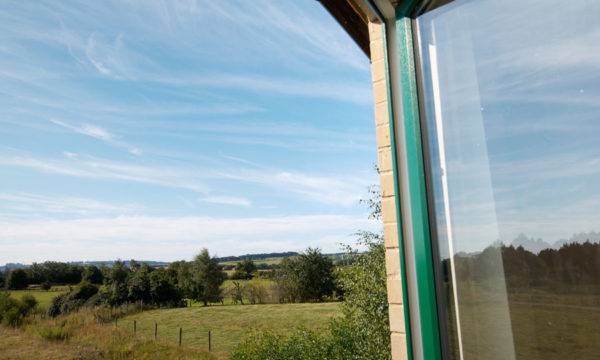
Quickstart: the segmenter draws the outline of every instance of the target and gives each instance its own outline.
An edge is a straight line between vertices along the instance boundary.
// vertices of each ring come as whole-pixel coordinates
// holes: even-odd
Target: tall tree
[[[221,291],[220,287],[227,277],[227,275],[222,269],[216,257],[211,257],[207,249],[205,248],[194,259],[192,267],[192,280],[193,282],[190,296],[195,300],[203,302],[205,307],[209,302],[218,302],[222,300]]]
[[[27,274],[25,270],[20,268],[12,270],[9,274],[7,278],[7,288],[17,290],[26,288],[28,285],[28,279]]]
[[[93,284],[102,284],[104,278],[102,273],[100,269],[94,265],[90,265],[85,268],[85,269],[82,275],[82,280],[84,281],[88,281]]]
[[[320,249],[316,248],[314,249],[309,247],[305,252],[299,255],[298,260],[298,281],[300,298],[302,302],[311,301],[322,301],[326,296],[331,296],[335,287],[334,282],[334,276],[333,271],[334,267],[331,259],[321,253]]]

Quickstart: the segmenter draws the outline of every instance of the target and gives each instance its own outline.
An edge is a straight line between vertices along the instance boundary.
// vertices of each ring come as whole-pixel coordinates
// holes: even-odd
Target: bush
[[[335,359],[344,359],[332,341],[328,338],[324,338],[312,331],[305,329],[299,329],[288,337],[274,334],[270,332],[255,333],[233,351],[231,355],[231,360],[262,360],[266,359],[289,360],[306,360]]]
[[[24,307],[24,310],[28,313],[32,311],[37,307],[38,303],[38,302],[33,295],[29,294],[25,294],[21,297],[21,301]]]
[[[47,280],[45,281],[40,284],[40,288],[43,290],[47,291],[51,289],[51,283]]]
[[[30,295],[24,295],[22,301],[12,298],[8,292],[0,292],[0,321],[3,325],[8,326],[17,327],[21,325],[24,317],[28,315],[33,310],[37,304],[37,301]]]

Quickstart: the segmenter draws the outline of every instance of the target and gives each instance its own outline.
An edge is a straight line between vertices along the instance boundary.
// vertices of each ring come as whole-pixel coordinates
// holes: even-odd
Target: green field
[[[253,260],[254,264],[259,265],[263,264],[268,265],[276,265],[280,263],[283,258],[284,257],[269,257],[271,258],[257,259]],[[221,262],[218,264],[223,265],[236,265],[241,260],[236,260],[238,261],[231,261]]]
[[[251,330],[269,330],[280,333],[285,333],[297,327],[301,326],[317,331],[325,331],[330,318],[341,315],[339,303],[315,303],[313,304],[278,304],[260,305],[216,306],[155,310],[147,311],[120,319],[118,325],[119,329],[129,329],[133,332],[133,323],[135,319],[138,335],[150,338],[154,337],[154,324],[158,323],[158,340],[174,343],[178,342],[179,328],[183,329],[183,343],[204,349],[208,348],[208,331],[211,330],[211,340],[213,352],[221,357],[226,357],[236,345],[240,343]]]
[[[19,299],[26,294],[30,294],[34,296],[38,302],[38,308],[46,309],[50,304],[52,299],[57,296],[64,293],[68,292],[68,286],[54,286],[48,291],[38,289],[32,290],[10,290],[10,295],[14,298]]]

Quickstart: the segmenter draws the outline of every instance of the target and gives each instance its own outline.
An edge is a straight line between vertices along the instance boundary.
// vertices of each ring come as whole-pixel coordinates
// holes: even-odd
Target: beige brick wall
[[[371,67],[374,93],[375,111],[375,116],[382,201],[382,213],[386,254],[387,288],[388,296],[391,333],[392,355],[393,360],[407,360],[407,353],[403,299],[402,292],[402,281],[400,267],[397,220],[395,202],[394,182],[392,166],[392,152],[390,140],[390,134],[387,91],[383,45],[382,26],[376,23],[369,23],[371,58]]]

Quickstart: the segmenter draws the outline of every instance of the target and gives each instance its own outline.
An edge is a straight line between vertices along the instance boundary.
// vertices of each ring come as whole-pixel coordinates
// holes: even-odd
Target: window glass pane
[[[435,218],[432,224],[438,242],[444,305],[440,307],[445,320],[452,358],[472,359],[599,359],[600,355],[600,68],[600,1],[528,0],[459,0],[418,16],[416,23],[420,61],[425,128],[430,159],[428,175]]]

